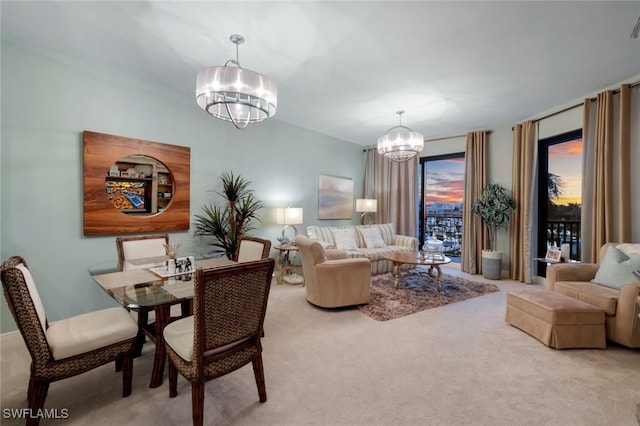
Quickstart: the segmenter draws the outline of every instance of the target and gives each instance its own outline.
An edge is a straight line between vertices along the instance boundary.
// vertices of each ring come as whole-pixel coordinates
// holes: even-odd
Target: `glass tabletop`
[[[93,279],[107,294],[127,308],[152,307],[167,304],[172,304],[193,298],[193,281],[196,273],[188,273],[167,277],[162,277],[153,273],[150,269],[141,267],[137,269],[132,269],[120,271],[97,267],[93,267],[89,270]],[[225,258],[196,259],[196,268],[209,268],[225,266],[236,263]],[[152,267],[157,264],[157,258],[152,258],[147,266]],[[144,265],[144,262],[137,262],[138,266]],[[99,273],[91,273],[91,271],[95,271]]]

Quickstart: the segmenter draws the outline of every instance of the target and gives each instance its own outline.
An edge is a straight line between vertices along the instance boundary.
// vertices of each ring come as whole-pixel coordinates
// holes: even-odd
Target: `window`
[[[580,260],[581,237],[580,224],[581,219],[582,183],[582,130],[580,129],[540,140],[538,146],[539,161],[538,178],[538,256],[543,257],[548,247],[555,245],[560,248],[562,244],[569,244],[570,252],[569,259]],[[546,264],[538,265],[538,275],[545,276]]]
[[[421,249],[427,236],[434,235],[444,243],[445,254],[455,262],[460,262],[462,239],[462,207],[464,188],[464,179],[465,161],[464,152],[444,155],[421,158],[421,173],[418,230],[419,240]]]

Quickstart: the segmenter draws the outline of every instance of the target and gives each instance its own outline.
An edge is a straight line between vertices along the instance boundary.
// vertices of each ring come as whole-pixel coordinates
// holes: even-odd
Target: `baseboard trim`
[[[13,339],[21,339],[22,337],[18,330],[13,330],[15,331],[12,331],[0,334],[0,346],[3,344],[11,343]]]

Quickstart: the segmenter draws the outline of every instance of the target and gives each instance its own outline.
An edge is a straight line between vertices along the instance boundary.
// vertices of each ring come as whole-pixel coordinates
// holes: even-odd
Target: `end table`
[[[276,281],[279,285],[285,283],[295,285],[304,285],[304,279],[302,273],[302,265],[295,265],[291,263],[291,259],[290,252],[298,253],[298,247],[294,245],[287,245],[285,246],[273,246],[279,252],[276,261]]]

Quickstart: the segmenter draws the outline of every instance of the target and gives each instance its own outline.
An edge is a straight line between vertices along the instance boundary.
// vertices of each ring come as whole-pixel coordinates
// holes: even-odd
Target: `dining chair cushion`
[[[16,266],[21,272],[27,285],[28,291],[33,303],[41,325],[44,332],[47,328],[46,321],[46,315],[45,310],[31,274],[29,270],[25,265],[21,263]]]
[[[258,260],[262,258],[262,254],[264,249],[264,244],[255,241],[247,240],[242,240],[241,243],[239,252],[237,262],[244,262]]]
[[[185,318],[175,321],[165,327],[163,333],[165,341],[178,355],[186,361],[190,361],[193,359],[194,347],[194,316],[190,316]],[[205,356],[213,355],[224,351],[244,341],[249,340],[246,338],[211,350],[204,353]]]
[[[81,354],[129,339],[136,336],[138,332],[138,325],[125,309],[119,307],[115,307],[87,313],[51,323],[46,331],[47,339],[54,359],[58,360]]]
[[[192,315],[172,322],[164,328],[163,333],[165,342],[182,358],[186,360],[191,360],[193,355],[193,348],[194,316]]]
[[[123,256],[125,260],[129,259],[133,259],[157,257],[166,255],[164,244],[167,242],[164,238],[147,238],[143,239],[127,241],[123,242],[122,248],[123,252]]]

